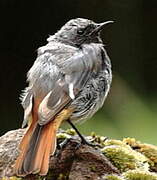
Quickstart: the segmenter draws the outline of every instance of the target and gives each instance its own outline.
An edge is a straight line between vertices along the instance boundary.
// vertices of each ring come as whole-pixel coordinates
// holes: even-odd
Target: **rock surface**
[[[50,164],[49,171],[46,177],[41,177],[37,175],[30,175],[22,179],[34,180],[42,179],[51,180],[117,180],[157,180],[157,147],[152,145],[147,144],[143,144],[139,142],[134,139],[128,138],[122,141],[118,140],[107,139],[104,137],[93,134],[85,138],[90,142],[99,145],[93,147],[85,144],[81,144],[79,138],[73,130],[61,131],[57,134],[57,140],[58,144],[57,149],[55,155],[50,158]],[[0,137],[0,179],[4,180],[10,178],[8,179],[13,180],[21,179],[23,178],[17,178],[14,173],[13,168],[16,159],[18,155],[18,145],[26,130],[27,129],[19,129],[11,131]]]

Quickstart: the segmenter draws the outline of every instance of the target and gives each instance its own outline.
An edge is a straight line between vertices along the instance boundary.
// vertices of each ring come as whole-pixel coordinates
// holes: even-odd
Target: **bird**
[[[71,123],[80,121],[91,118],[102,106],[109,92],[112,80],[112,72],[111,63],[100,35],[101,30],[108,24],[112,23],[114,21],[108,21],[101,23],[96,23],[91,20],[83,18],[77,18],[69,20],[59,31],[52,35],[47,38],[47,44],[37,49],[37,58],[27,74],[28,87],[26,87],[21,96],[21,103],[24,109],[24,118],[22,128],[27,126],[27,130],[19,145],[19,154],[14,167],[16,175],[19,176],[24,177],[31,174],[38,174],[44,177],[48,172],[50,155],[54,155],[56,148],[56,133],[62,123],[67,121]]]

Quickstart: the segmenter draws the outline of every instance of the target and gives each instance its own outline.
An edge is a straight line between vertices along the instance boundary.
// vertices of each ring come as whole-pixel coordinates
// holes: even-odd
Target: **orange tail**
[[[50,154],[54,154],[56,147],[56,134],[59,127],[62,121],[65,120],[71,115],[72,111],[71,109],[65,109],[59,113],[57,117],[44,126],[40,126],[37,122],[31,124],[31,125],[22,140],[20,145],[21,153],[18,158],[15,165],[15,170],[17,175],[20,176],[25,176],[29,174],[34,174],[38,173],[41,175],[46,175],[48,171]]]
[[[48,124],[44,126],[41,126],[37,124],[35,129],[31,137],[30,138],[31,130],[31,126],[30,128],[25,135],[21,143],[21,153],[17,160],[15,165],[16,173],[19,176],[25,176],[29,174],[34,174],[38,173],[42,175],[46,175],[48,171],[48,167],[50,154],[51,152],[53,153],[55,152],[56,144],[56,133],[57,129],[56,128],[53,124],[53,121]]]

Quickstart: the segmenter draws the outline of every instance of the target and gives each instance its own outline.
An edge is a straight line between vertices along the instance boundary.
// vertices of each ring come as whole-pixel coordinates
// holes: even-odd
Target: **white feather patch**
[[[73,89],[73,84],[71,82],[69,85],[69,97],[70,95],[71,99],[75,99],[75,97]]]

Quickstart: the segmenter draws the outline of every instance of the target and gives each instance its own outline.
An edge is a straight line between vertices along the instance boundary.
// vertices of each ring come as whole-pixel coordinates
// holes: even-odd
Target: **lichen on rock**
[[[128,171],[124,173],[123,172],[123,177],[127,180],[157,180],[157,174],[152,172],[137,170],[130,170]]]
[[[150,169],[156,172],[157,172],[157,146],[149,144],[143,143],[142,143],[139,141],[137,141],[133,138],[125,138],[124,137],[123,142],[127,144],[133,149],[138,152],[139,152],[148,158],[148,162],[150,166]]]
[[[131,169],[131,170],[135,169],[148,170],[149,168],[148,159],[142,154],[138,152],[133,150],[130,146],[123,142],[119,140],[106,140],[105,145],[105,147],[101,150],[105,156],[109,158],[117,168],[122,172],[124,172]]]

